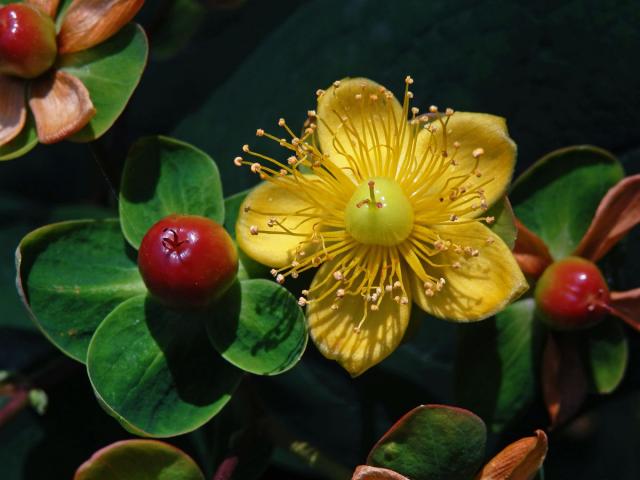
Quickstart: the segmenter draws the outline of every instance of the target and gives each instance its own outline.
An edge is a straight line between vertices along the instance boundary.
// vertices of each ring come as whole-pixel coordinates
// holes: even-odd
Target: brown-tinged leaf
[[[409,480],[408,478],[392,470],[365,465],[361,465],[356,468],[351,480]]]
[[[8,76],[0,75],[0,146],[9,142],[15,138],[23,129],[26,119],[25,92],[25,81]]]
[[[640,331],[640,287],[632,290],[621,292],[611,291],[610,302],[610,313],[620,318],[637,331]]]
[[[65,15],[58,37],[59,54],[66,54],[85,50],[103,42],[115,34],[135,16],[143,4],[145,0],[74,0]]]
[[[535,436],[523,438],[511,444],[501,451],[489,462],[485,466],[476,477],[476,480],[532,480],[542,465],[548,449],[548,443],[546,434],[541,430],[536,430]]]
[[[31,83],[29,104],[34,115],[39,139],[41,143],[49,144],[57,142],[77,132],[87,124],[96,112],[87,89],[79,79],[69,73],[61,71],[56,71],[37,79]]]
[[[542,387],[544,400],[550,417],[550,429],[563,423],[577,413],[587,394],[588,384],[585,370],[580,357],[576,336],[570,334],[556,333],[549,333],[543,354],[542,371]]]
[[[548,249],[543,240],[516,219],[517,236],[514,248],[514,255],[520,267],[525,275],[532,278],[537,278],[541,276],[544,271],[553,261]]]
[[[590,226],[573,254],[587,258],[595,262],[602,258],[628,231],[640,222],[640,174],[623,179],[610,189],[600,203]]]
[[[59,0],[26,0],[25,4],[26,3],[36,6],[42,11],[48,15],[52,18],[55,19],[55,18],[59,3]]]

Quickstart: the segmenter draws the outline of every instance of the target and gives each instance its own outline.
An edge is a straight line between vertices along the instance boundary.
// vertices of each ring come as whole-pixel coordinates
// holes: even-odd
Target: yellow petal
[[[241,206],[236,225],[236,238],[241,249],[253,259],[265,265],[276,268],[280,268],[290,264],[294,258],[294,252],[299,243],[303,241],[312,233],[313,222],[309,221],[299,225],[303,218],[293,214],[297,211],[310,207],[306,201],[295,195],[289,190],[269,182],[263,182],[251,191]],[[277,226],[269,227],[267,223],[271,214],[279,218],[288,216],[283,225],[290,229],[295,227],[295,235],[287,233]],[[253,235],[250,231],[254,226],[260,233]]]
[[[442,188],[449,177],[471,173],[475,170],[476,160],[474,153],[481,148],[485,152],[480,155],[477,170],[481,173],[480,177],[474,177],[474,186],[486,182],[484,188],[486,201],[490,206],[504,195],[512,177],[516,159],[516,145],[508,134],[505,119],[489,114],[462,112],[455,112],[449,119],[447,126],[447,145],[446,150],[451,158],[455,150],[454,143],[459,141],[459,146],[454,158],[457,165],[452,165],[434,186],[432,190],[438,191]],[[416,150],[416,155],[420,158],[423,153],[429,146],[431,135],[428,131],[422,130],[418,135]],[[476,213],[483,213],[479,208]],[[439,127],[437,121],[435,125]]]
[[[446,282],[442,290],[429,297],[425,293],[421,280],[413,280],[412,290],[416,304],[432,315],[450,320],[463,322],[481,320],[497,312],[524,293],[528,287],[527,283],[511,252],[501,239],[485,226],[476,222],[466,224],[432,227],[442,238],[480,251],[477,257],[455,253],[453,248],[432,257],[433,263],[451,265],[459,261],[459,269],[451,266],[437,267],[424,265],[425,270],[435,278],[444,278]]]
[[[10,142],[23,130],[26,119],[25,92],[25,82],[20,79],[0,74],[0,92],[2,92],[0,99],[0,146]]]
[[[310,303],[307,308],[308,319],[311,337],[320,351],[325,357],[335,360],[354,377],[361,374],[384,359],[396,349],[402,339],[408,324],[410,315],[410,297],[408,303],[400,305],[388,294],[384,295],[377,311],[372,311],[360,295],[346,295],[338,302],[339,308],[335,310],[331,308],[336,301],[335,291],[338,286],[335,281],[321,282],[331,275],[340,259],[337,258],[322,265],[318,271],[311,285]],[[355,329],[360,323],[367,307],[367,314],[358,333]]]
[[[399,102],[386,88],[377,83],[365,78],[348,78],[334,84],[318,98],[318,122],[317,135],[322,152],[329,155],[330,160],[341,168],[351,168],[359,179],[381,173],[374,166],[387,163],[390,156],[399,157],[410,133],[406,126],[407,122]],[[406,132],[401,140],[400,131]]]
[[[134,17],[143,4],[145,0],[74,0],[66,12],[58,37],[59,54],[66,54],[85,50],[105,41],[116,33]]]
[[[89,122],[96,112],[87,89],[77,77],[62,71],[53,71],[53,72],[38,78],[31,82],[29,105],[34,115],[39,141],[46,144],[55,143],[79,131]]]

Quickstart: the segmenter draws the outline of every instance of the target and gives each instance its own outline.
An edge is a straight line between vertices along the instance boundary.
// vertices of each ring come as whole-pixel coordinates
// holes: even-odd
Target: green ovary
[[[390,246],[399,244],[408,237],[413,228],[414,214],[412,206],[401,186],[395,181],[388,178],[377,177],[366,181],[359,185],[348,202],[345,212],[346,231],[357,241],[364,244]]]

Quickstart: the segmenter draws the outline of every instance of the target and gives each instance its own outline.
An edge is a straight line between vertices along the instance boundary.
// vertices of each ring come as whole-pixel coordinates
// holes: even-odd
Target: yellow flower
[[[480,320],[498,311],[527,290],[527,284],[507,245],[484,224],[494,221],[483,214],[491,204],[503,198],[514,168],[516,148],[509,136],[503,119],[492,115],[446,111],[441,113],[433,105],[425,116],[410,106],[412,78],[408,77],[402,106],[388,89],[366,78],[353,78],[335,82],[327,91],[318,91],[318,111],[310,111],[305,130],[298,138],[281,118],[278,123],[290,138],[281,138],[259,129],[256,135],[271,138],[294,154],[282,162],[254,151],[246,144],[243,157],[235,157],[236,166],[247,165],[265,181],[254,189],[244,201],[236,227],[239,246],[254,260],[273,267],[272,274],[280,283],[307,270],[319,267],[308,291],[303,291],[299,303],[306,307],[311,336],[322,354],[337,361],[354,377],[387,357],[399,344],[408,325],[412,301],[431,315],[461,322]]]

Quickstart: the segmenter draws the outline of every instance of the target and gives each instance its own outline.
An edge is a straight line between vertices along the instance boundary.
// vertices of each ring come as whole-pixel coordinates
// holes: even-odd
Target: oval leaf
[[[516,215],[525,226],[536,234],[546,243],[553,258],[557,260],[570,255],[575,249],[590,225],[595,212],[601,200],[608,190],[623,177],[622,165],[607,151],[592,146],[576,146],[553,151],[539,160],[515,181],[509,196],[513,204]]]
[[[400,419],[378,442],[371,451],[367,460],[367,464],[392,470],[413,480],[467,480],[473,477],[482,464],[485,451],[486,428],[481,419],[469,411],[459,408],[437,405],[424,405],[416,408]]]
[[[202,323],[209,311],[187,312],[168,309],[142,294],[121,304],[107,317],[97,330],[90,344],[87,359],[89,378],[99,399],[108,410],[127,428],[141,435],[157,437],[173,436],[194,430],[215,416],[229,400],[241,377],[241,372],[224,361],[209,343]]]
[[[455,369],[456,396],[461,405],[474,411],[487,421],[492,431],[499,432],[507,426],[532,403],[537,391],[538,377],[536,370],[536,361],[542,350],[542,335],[534,318],[535,304],[534,299],[530,298],[515,302],[497,314],[494,318],[474,324],[460,325],[459,330],[459,339]]]
[[[88,346],[93,333],[105,316],[125,300],[147,291],[139,274],[134,252],[123,239],[118,221],[113,219],[100,221],[73,221],[54,224],[37,229],[23,238],[16,251],[17,279],[18,290],[35,321],[47,337],[66,354],[84,363]]]
[[[261,279],[237,282],[219,303],[218,310],[207,322],[207,331],[215,347],[225,359],[245,371],[261,375],[275,375],[290,369],[298,362],[306,347],[308,334],[305,318],[293,295],[275,282]]]
[[[624,331],[619,322],[609,319],[592,328],[585,332],[585,342],[588,358],[587,363],[590,367],[591,376],[593,387],[597,393],[611,393],[622,381],[626,369],[628,357],[628,342]]]
[[[190,145],[168,137],[157,136],[140,139],[130,150],[123,172],[120,196],[120,216],[124,235],[134,248],[138,248],[144,235],[153,224],[170,214],[188,214],[205,216],[219,223],[224,223],[224,202],[221,182],[217,166],[208,155]]]
[[[138,480],[204,480],[204,475],[192,458],[182,451],[166,443],[152,440],[141,440],[137,439],[116,442],[95,452],[91,458],[81,465],[76,472],[73,480],[112,480],[116,478],[134,478]]]
[[[81,80],[89,92],[93,104],[97,112],[87,125],[69,139],[80,142],[89,142],[102,136],[113,124],[123,111],[139,82],[147,62],[148,46],[146,35],[138,24],[128,24],[117,34],[103,43],[93,48],[61,57],[59,69],[72,74]]]

